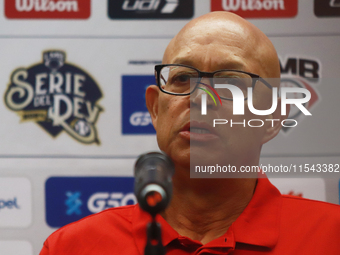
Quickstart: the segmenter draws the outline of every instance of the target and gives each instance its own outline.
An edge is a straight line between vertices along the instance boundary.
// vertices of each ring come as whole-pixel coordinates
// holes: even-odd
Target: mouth
[[[210,141],[218,138],[218,136],[212,126],[211,126],[205,122],[191,121],[185,125],[182,129],[180,133],[182,137],[188,140],[193,141],[208,142]]]
[[[189,127],[189,132],[193,133],[204,134],[211,134],[210,130],[209,130],[205,128],[191,127],[190,129]]]

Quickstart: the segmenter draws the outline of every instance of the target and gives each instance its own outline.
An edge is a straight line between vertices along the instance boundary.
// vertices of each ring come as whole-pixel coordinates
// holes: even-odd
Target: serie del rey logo
[[[293,17],[297,15],[298,5],[298,0],[211,0],[211,11],[228,11],[233,12],[245,18],[274,18]]]
[[[34,121],[46,131],[54,137],[65,131],[72,137],[78,141],[87,144],[95,143],[99,144],[99,141],[95,125],[102,109],[96,102],[102,97],[102,92],[91,76],[81,69],[71,64],[66,63],[66,54],[62,51],[55,50],[43,52],[43,62],[34,65],[27,68],[18,68],[12,73],[11,78],[4,97],[6,106],[20,116],[22,121]]]
[[[5,14],[7,18],[14,19],[24,19],[28,18],[33,19],[37,18],[40,19],[86,19],[90,17],[91,0],[5,0]]]

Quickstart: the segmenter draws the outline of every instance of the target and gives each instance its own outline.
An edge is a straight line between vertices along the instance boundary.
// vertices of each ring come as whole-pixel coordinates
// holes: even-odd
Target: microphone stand
[[[140,208],[149,213],[153,220],[147,224],[147,240],[144,252],[145,255],[165,255],[166,250],[162,243],[161,232],[161,225],[156,220],[156,215],[165,209],[171,200],[172,192],[172,177],[175,170],[174,165],[170,158],[164,153],[153,152],[144,154],[139,157],[135,165],[135,192]]]
[[[155,217],[152,217],[152,221],[147,225],[147,240],[144,252],[144,255],[165,255],[165,249],[162,243],[161,234],[161,226],[157,221],[156,223]]]
[[[147,223],[147,240],[146,245],[144,251],[144,255],[165,255],[166,251],[162,243],[161,232],[161,225],[156,220],[156,216],[163,210],[164,210],[168,203],[164,204],[166,194],[162,192],[162,188],[152,185],[143,190],[148,190],[149,187],[150,191],[145,196],[146,199],[143,201],[146,203],[142,203],[142,207],[149,213],[152,218],[151,222]]]

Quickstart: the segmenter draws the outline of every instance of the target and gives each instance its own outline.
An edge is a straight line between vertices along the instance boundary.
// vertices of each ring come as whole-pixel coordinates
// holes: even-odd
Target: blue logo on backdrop
[[[133,190],[134,186],[134,177],[51,177],[45,182],[46,212],[46,218],[47,224],[51,227],[59,228],[67,224],[80,219],[84,217],[104,210],[113,207],[135,204],[136,200]]]
[[[83,203],[81,199],[80,200],[81,192],[66,192],[67,199],[65,200],[65,204],[67,207],[66,214],[69,215],[75,214],[77,215],[81,215],[81,211],[80,208]]]
[[[3,209],[7,208],[8,209],[12,209],[17,208],[15,209],[20,209],[20,208],[17,203],[17,199],[15,196],[13,199],[3,200],[5,199],[0,199],[0,212]]]
[[[156,134],[152,124],[150,115],[148,112],[145,101],[145,92],[147,87],[152,84],[155,84],[155,79],[154,75],[123,75],[122,78],[122,133],[127,135],[134,134]]]

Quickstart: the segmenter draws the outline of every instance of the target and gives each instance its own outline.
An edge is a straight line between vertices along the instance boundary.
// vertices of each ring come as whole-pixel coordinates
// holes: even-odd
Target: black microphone
[[[136,162],[134,171],[135,177],[135,184],[134,191],[140,206],[143,210],[150,213],[154,217],[159,213],[165,209],[169,203],[171,199],[172,193],[172,177],[175,170],[174,165],[172,161],[166,154],[157,152],[149,152],[151,153],[142,154]]]

